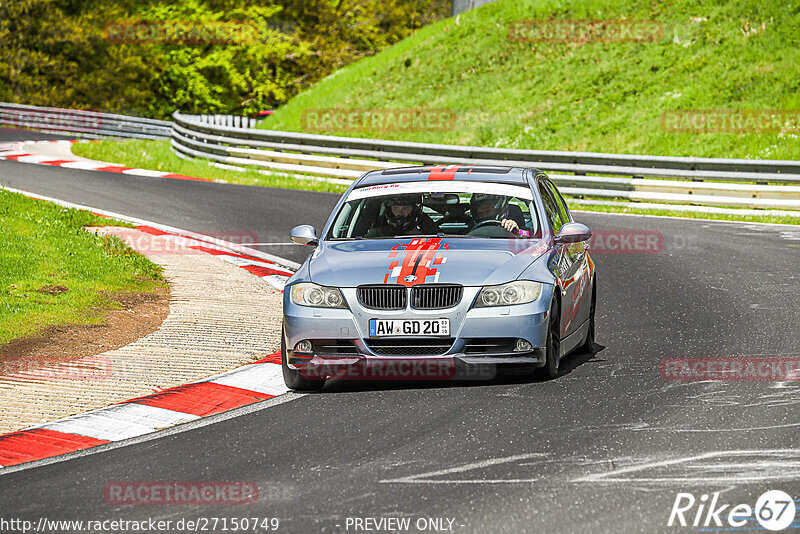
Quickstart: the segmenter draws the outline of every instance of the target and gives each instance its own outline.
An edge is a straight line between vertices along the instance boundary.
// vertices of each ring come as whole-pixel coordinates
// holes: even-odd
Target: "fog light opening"
[[[532,350],[532,345],[527,341],[523,339],[517,339],[514,350],[516,352],[528,352]]]
[[[295,345],[294,352],[297,353],[312,353],[312,345],[310,341],[306,340],[302,340]]]

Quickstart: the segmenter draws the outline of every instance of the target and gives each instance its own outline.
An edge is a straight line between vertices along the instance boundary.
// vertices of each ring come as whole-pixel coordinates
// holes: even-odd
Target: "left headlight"
[[[482,288],[476,300],[474,307],[480,307],[503,306],[529,303],[534,301],[541,295],[542,284],[538,282],[528,281],[516,281],[495,286],[487,286]]]
[[[342,294],[339,289],[322,286],[308,282],[303,282],[291,286],[290,297],[292,302],[297,305],[314,307],[335,308],[347,308]]]

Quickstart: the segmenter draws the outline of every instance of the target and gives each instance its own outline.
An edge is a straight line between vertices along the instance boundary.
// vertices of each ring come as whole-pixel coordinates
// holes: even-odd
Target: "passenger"
[[[482,193],[474,193],[470,200],[470,214],[477,225],[486,221],[493,220],[499,221],[504,229],[517,235],[521,234],[520,228],[525,225],[524,218],[521,210],[518,206],[510,204],[509,197]]]
[[[404,235],[435,235],[438,231],[438,227],[422,210],[422,194],[406,194],[393,196],[383,201],[383,213],[378,219],[375,225],[366,233],[365,238],[390,237]]]

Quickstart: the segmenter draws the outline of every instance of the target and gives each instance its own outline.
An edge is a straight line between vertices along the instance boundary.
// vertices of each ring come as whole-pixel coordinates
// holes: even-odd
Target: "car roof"
[[[356,187],[402,182],[448,180],[473,181],[527,185],[526,171],[533,171],[535,175],[538,171],[534,169],[528,169],[521,167],[487,166],[474,165],[442,165],[438,166],[427,166],[405,167],[372,171],[361,177],[356,183]]]

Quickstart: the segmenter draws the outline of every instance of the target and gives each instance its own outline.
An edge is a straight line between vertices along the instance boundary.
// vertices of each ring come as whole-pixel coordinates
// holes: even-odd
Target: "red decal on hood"
[[[403,255],[401,258],[390,262],[387,272],[384,277],[384,283],[397,283],[408,287],[428,281],[437,283],[439,273],[436,267],[445,263],[446,259],[438,250],[449,250],[449,244],[441,242],[441,238],[416,238],[407,243],[402,243],[394,246],[389,254],[390,259]],[[433,277],[432,281],[427,279]]]

